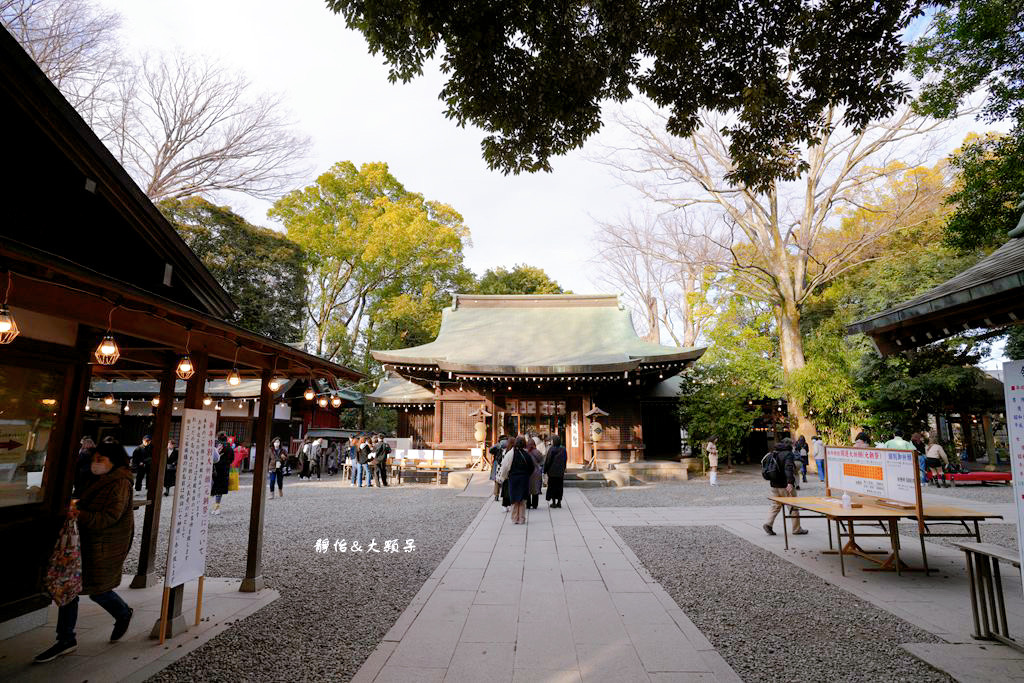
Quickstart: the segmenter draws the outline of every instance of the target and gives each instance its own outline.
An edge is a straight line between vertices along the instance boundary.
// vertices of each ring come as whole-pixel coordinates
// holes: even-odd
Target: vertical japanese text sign
[[[1012,474],[1012,479],[1017,515],[1018,543],[1022,559],[1024,561],[1024,360],[1003,363],[1003,379],[1005,399],[1008,443]]]
[[[165,586],[170,587],[180,585],[204,575],[207,549],[207,538],[209,515],[209,498],[212,481],[212,471],[217,415],[212,411],[186,409],[183,414],[179,448],[179,455],[171,521]]]

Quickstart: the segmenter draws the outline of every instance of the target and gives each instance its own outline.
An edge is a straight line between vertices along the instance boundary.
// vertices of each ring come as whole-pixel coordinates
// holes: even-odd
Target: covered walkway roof
[[[1024,322],[1024,237],[1015,237],[974,266],[920,295],[882,312],[848,325],[848,334],[863,333],[870,336],[881,353],[889,355],[914,348],[973,329],[1002,327]]]

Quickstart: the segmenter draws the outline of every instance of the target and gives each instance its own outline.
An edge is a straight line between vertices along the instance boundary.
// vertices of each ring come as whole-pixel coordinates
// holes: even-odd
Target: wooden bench
[[[999,563],[1004,562],[1020,570],[1020,553],[993,544],[981,543],[956,543],[955,545],[965,553],[970,587],[970,596],[974,629],[972,637],[983,640],[996,640],[1023,652],[1024,646],[1009,636]]]
[[[953,484],[970,482],[974,482],[983,484],[992,483],[1004,483],[1011,486],[1012,480],[1011,472],[975,471],[966,473],[947,473],[945,476],[947,481],[951,481]],[[927,476],[931,479],[930,471]]]

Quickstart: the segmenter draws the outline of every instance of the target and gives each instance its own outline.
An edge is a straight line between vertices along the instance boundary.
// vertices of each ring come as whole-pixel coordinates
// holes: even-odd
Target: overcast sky
[[[604,169],[575,154],[553,160],[554,172],[510,177],[487,169],[480,152],[481,131],[460,128],[443,116],[443,106],[437,97],[444,80],[432,72],[408,84],[389,85],[382,58],[369,56],[365,40],[317,0],[101,0],[124,15],[123,37],[137,49],[175,50],[212,55],[245,72],[259,90],[281,92],[300,129],[313,138],[310,181],[338,161],[384,161],[406,188],[455,207],[462,214],[471,231],[473,245],[466,250],[466,264],[478,273],[493,266],[523,263],[541,267],[564,286],[578,293],[600,290],[588,276],[594,218],[610,218],[620,215],[633,196]],[[265,216],[269,204],[232,196],[231,205],[253,223],[273,226]]]

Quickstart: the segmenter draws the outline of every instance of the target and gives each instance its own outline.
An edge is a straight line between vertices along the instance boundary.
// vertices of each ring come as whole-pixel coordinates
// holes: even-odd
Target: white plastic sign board
[[[913,451],[868,448],[827,446],[826,451],[826,466],[829,488],[870,496],[911,505],[917,505],[916,479],[919,475]]]
[[[1017,514],[1018,547],[1024,560],[1024,360],[1003,363],[1003,378],[1007,425],[1013,487]]]
[[[216,432],[217,412],[186,408],[183,414],[176,479],[170,528],[167,567],[165,585],[171,587],[180,585],[204,575],[206,558],[209,515],[209,500],[212,482],[213,456]]]

